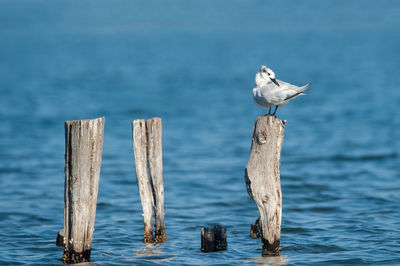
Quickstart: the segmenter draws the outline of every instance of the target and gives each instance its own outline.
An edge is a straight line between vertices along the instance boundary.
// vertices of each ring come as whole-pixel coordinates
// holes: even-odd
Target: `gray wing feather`
[[[295,98],[300,95],[304,95],[303,92],[312,85],[309,82],[307,85],[300,87],[290,84],[285,82],[279,81],[279,83],[284,89],[278,92],[276,96],[278,97],[280,101],[285,103],[291,99]]]

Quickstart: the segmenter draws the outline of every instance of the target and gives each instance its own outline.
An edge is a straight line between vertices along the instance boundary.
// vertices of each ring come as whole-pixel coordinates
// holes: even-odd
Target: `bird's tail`
[[[312,85],[311,81],[310,83],[306,84],[305,86],[301,87],[300,92],[303,92],[304,91]]]
[[[311,82],[305,85],[306,86],[300,87],[300,89],[298,95],[305,95],[305,93],[303,93],[305,90],[309,88],[312,84]]]
[[[303,92],[308,88],[310,87],[312,83],[311,82],[309,83],[308,84],[304,86],[299,88],[298,92],[286,98],[285,101],[289,100],[296,97],[300,95],[306,95]]]

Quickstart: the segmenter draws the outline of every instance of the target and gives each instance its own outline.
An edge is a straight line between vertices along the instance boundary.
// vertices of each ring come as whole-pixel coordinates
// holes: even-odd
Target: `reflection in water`
[[[167,253],[162,251],[163,249],[163,245],[159,244],[146,244],[143,248],[138,250],[134,250],[133,253],[135,256],[135,258],[131,258],[127,260],[132,261],[138,261],[157,262],[163,262],[170,261],[176,258],[176,256],[175,256],[169,252]]]
[[[289,261],[289,260],[287,257],[287,255],[283,256],[263,256],[251,258],[249,258],[244,262],[247,263],[254,263],[257,265],[287,265]]]

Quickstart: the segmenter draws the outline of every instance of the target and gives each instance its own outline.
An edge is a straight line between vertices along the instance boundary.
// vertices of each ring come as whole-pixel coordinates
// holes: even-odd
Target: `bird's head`
[[[262,81],[267,83],[271,81],[277,85],[278,87],[279,85],[280,84],[276,81],[275,77],[275,73],[270,69],[263,65],[259,68],[259,70],[256,76],[256,83],[261,83]],[[258,81],[258,79],[260,79],[259,82]]]

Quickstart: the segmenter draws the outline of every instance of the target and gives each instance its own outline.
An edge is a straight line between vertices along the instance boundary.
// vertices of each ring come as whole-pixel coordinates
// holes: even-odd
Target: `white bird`
[[[300,87],[275,79],[275,73],[270,69],[263,65],[259,69],[255,77],[255,85],[253,89],[253,97],[254,101],[259,107],[264,108],[269,108],[269,114],[271,114],[271,107],[275,105],[275,110],[273,114],[274,116],[279,105],[281,106],[300,95],[304,95],[302,92],[306,90],[311,84],[311,82],[304,86]]]

